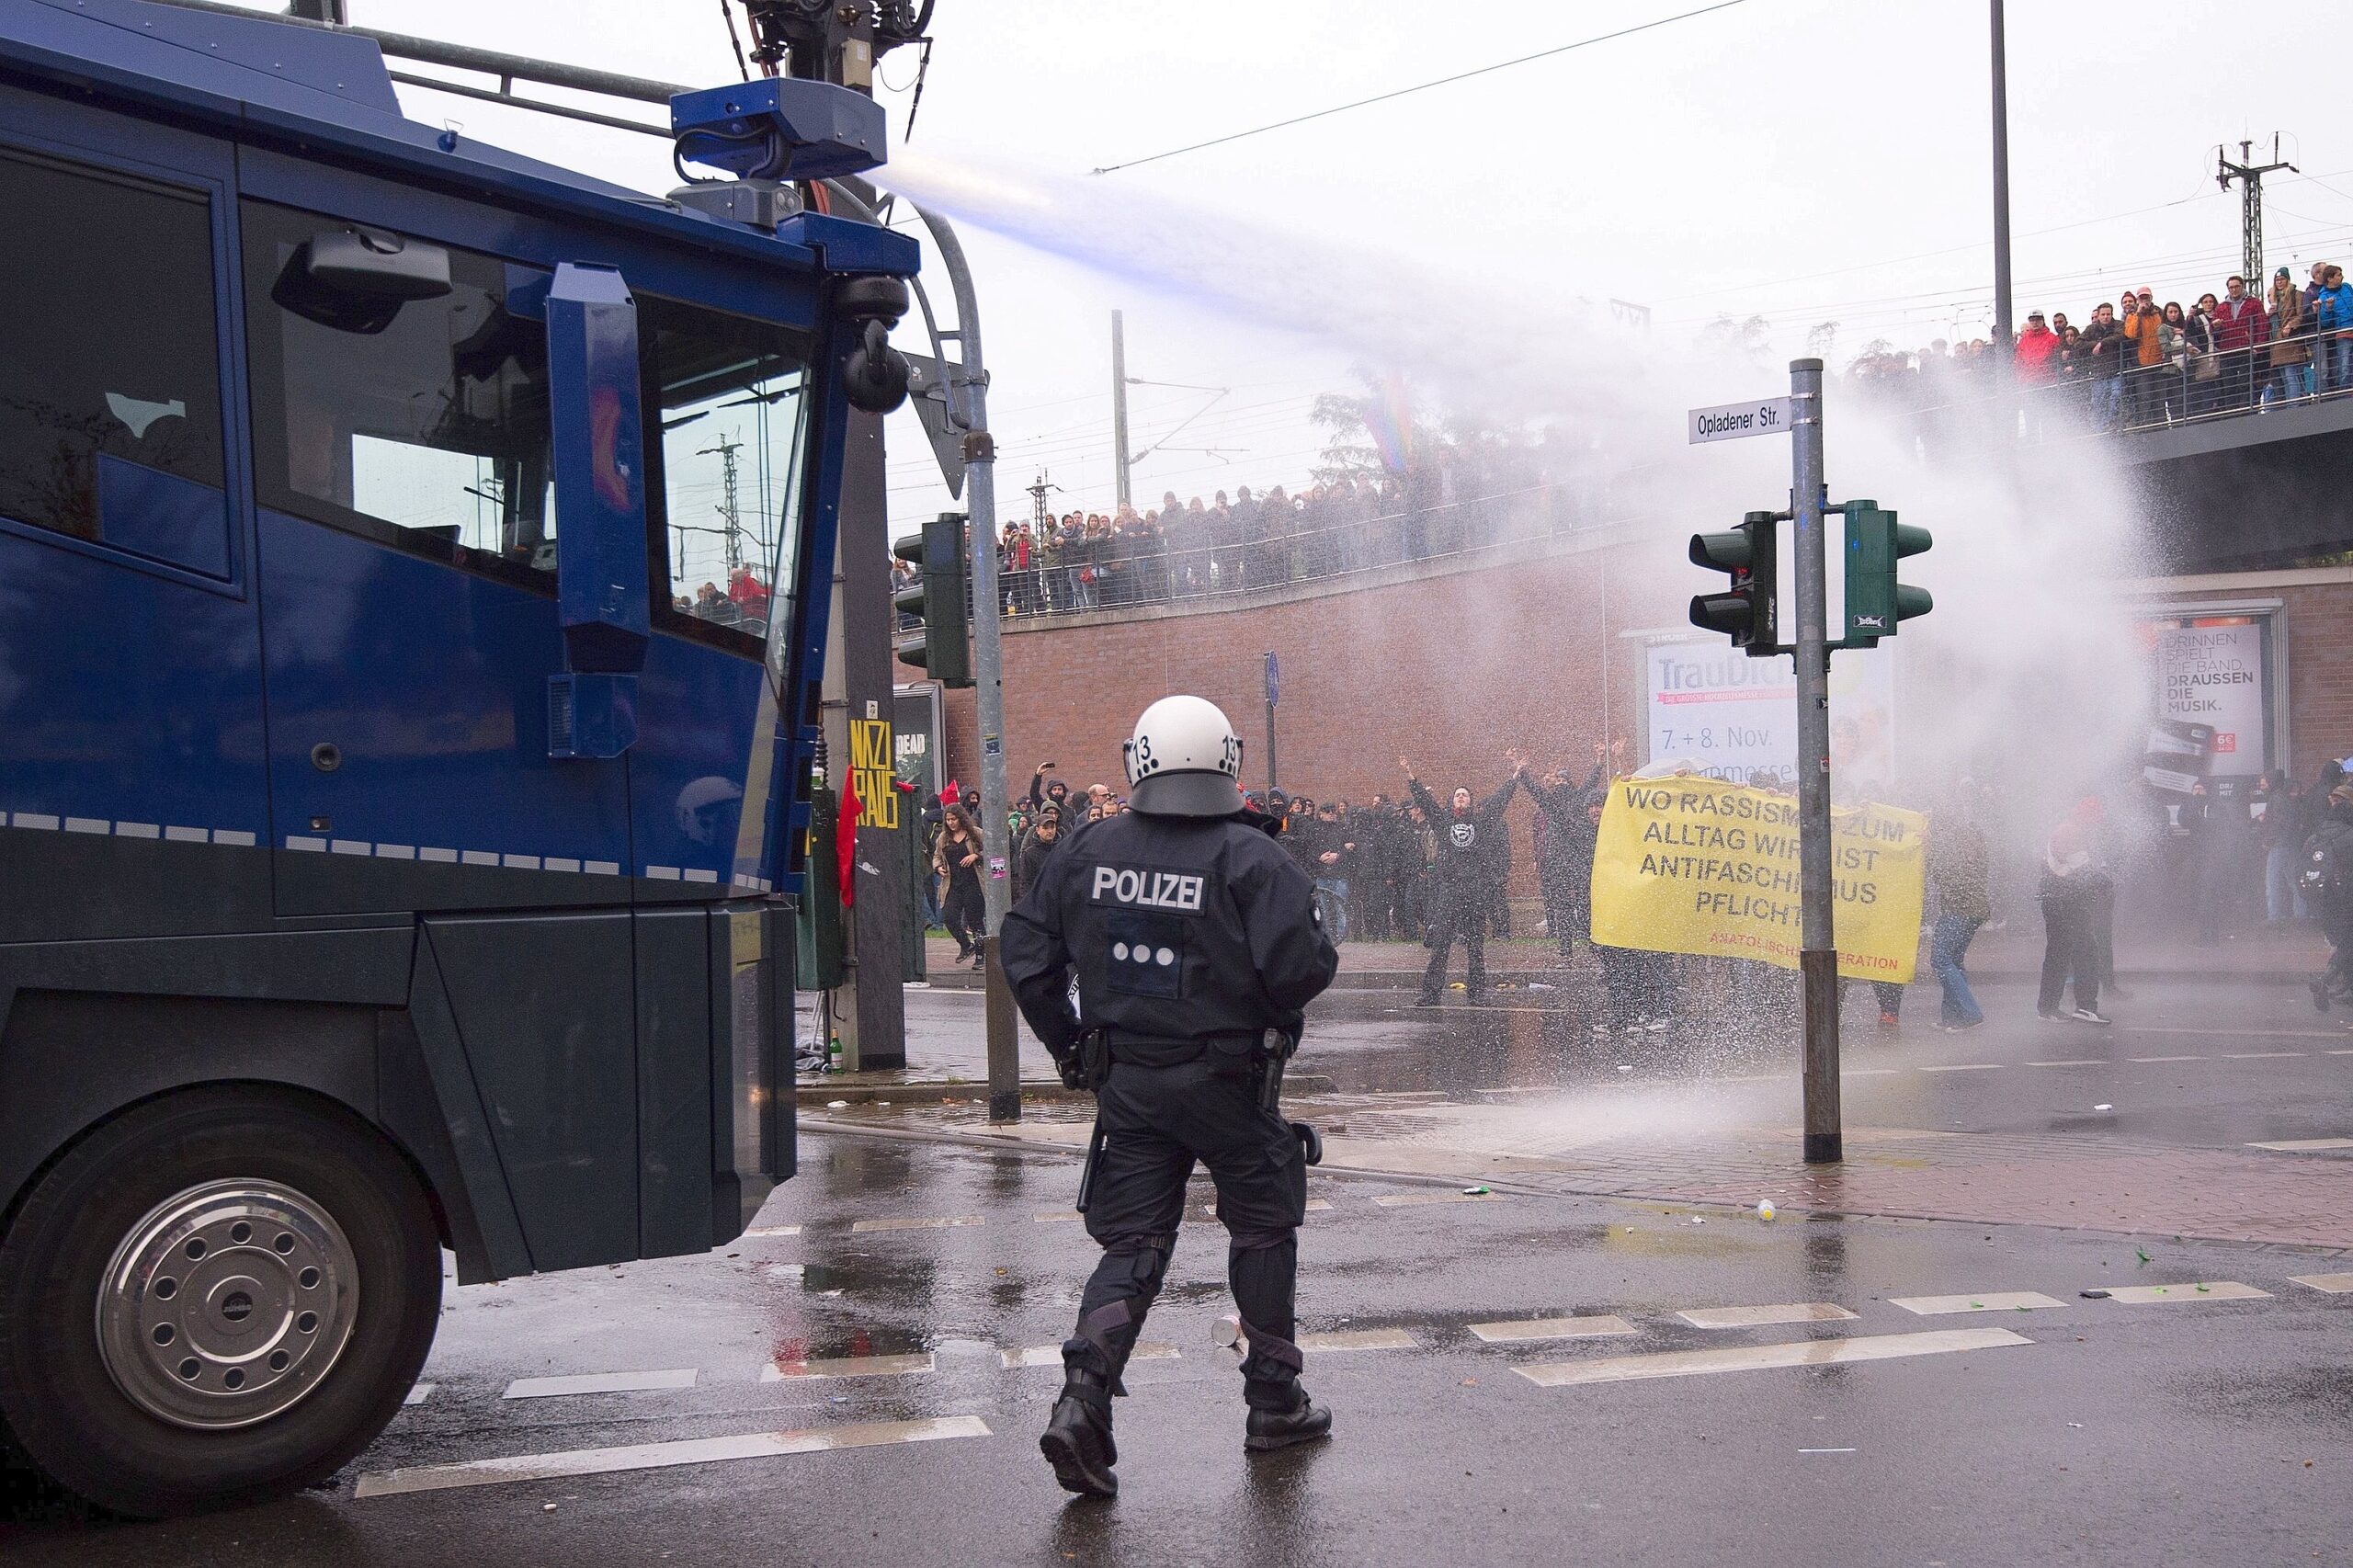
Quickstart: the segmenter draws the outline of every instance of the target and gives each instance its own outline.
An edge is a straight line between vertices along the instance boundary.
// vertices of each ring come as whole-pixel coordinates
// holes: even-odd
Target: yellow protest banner
[[[1618,780],[1610,789],[1598,831],[1591,889],[1592,940],[1604,946],[1759,960],[1796,970],[1802,937],[1798,813],[1795,798],[1697,776]],[[1834,927],[1841,977],[1905,984],[1914,973],[1924,894],[1926,814],[1869,804],[1833,812]]]

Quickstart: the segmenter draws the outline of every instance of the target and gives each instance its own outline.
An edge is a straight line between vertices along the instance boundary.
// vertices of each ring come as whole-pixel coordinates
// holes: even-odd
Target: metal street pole
[[[1994,256],[1996,369],[1999,377],[2007,380],[2014,352],[2006,51],[2004,0],[1990,0],[1992,65],[1992,139],[1994,205]]]
[[[1115,483],[1116,502],[1124,507],[1131,503],[1131,469],[1127,384],[1124,347],[1123,312],[1115,309],[1111,314]]]
[[[1802,915],[1801,975],[1803,1015],[1803,1159],[1808,1163],[1837,1163],[1843,1158],[1840,1100],[1837,955],[1834,931],[1830,824],[1830,779],[1824,449],[1823,416],[1823,361],[1808,358],[1791,361],[1792,500],[1797,562],[1798,635],[1795,647]]]
[[[990,1120],[1015,1122],[1020,1119],[1018,1042],[1014,1006],[998,959],[995,938],[1009,905],[1009,801],[1006,777],[1001,617],[995,532],[994,443],[985,417],[987,383],[975,293],[968,262],[953,228],[944,218],[918,208],[950,280],[957,304],[959,357],[966,396],[963,454],[969,513],[975,692],[981,741],[981,800],[983,861],[984,934],[983,938]]]
[[[1270,651],[1264,657],[1267,737],[1267,787],[1270,791],[1278,786],[1277,715],[1278,689],[1278,668],[1276,655]]]

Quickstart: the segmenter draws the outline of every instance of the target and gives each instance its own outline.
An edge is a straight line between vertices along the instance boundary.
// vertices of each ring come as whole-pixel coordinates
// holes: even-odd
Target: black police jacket
[[[1305,1006],[1335,978],[1338,958],[1313,905],[1313,883],[1270,835],[1245,813],[1215,819],[1154,815],[1131,812],[1068,831],[1027,895],[1005,918],[998,949],[1008,983],[1031,1027],[1057,1057],[1086,1028],[1106,1028],[1119,1035],[1170,1042],[1300,1028]],[[1074,971],[1077,1012],[1071,1011]]]

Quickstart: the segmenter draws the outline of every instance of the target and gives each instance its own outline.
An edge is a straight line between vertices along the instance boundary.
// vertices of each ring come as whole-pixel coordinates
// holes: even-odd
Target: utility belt
[[[1105,1030],[1104,1035],[1108,1062],[1145,1067],[1172,1067],[1209,1059],[1219,1075],[1247,1076],[1252,1059],[1261,1047],[1259,1031],[1232,1031],[1187,1039],[1173,1039]],[[1223,1070],[1227,1063],[1237,1063],[1230,1072]]]

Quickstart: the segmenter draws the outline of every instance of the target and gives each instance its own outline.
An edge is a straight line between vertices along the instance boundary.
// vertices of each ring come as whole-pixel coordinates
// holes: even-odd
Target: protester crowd
[[[2056,312],[2030,311],[2015,344],[2015,380],[2029,423],[2069,414],[2100,429],[2137,428],[2219,414],[2240,412],[2353,390],[2353,293],[2340,266],[2321,261],[2300,286],[2287,267],[2277,268],[2265,292],[2236,274],[2185,308],[2179,301],[2159,301],[2149,286],[2125,290],[2115,303],[2097,302],[2080,322]],[[1881,352],[1865,355],[1849,370],[1857,384],[1919,413],[1931,438],[1941,414],[1992,397],[1997,356],[1990,340],[1977,339],[1951,346],[1940,339],[1916,354]]]
[[[2281,774],[2197,784],[2185,795],[2137,786],[2080,800],[2046,830],[2021,818],[2032,807],[1961,778],[1929,804],[1922,983],[1933,979],[1941,994],[1935,1028],[1963,1032],[1985,1020],[1966,971],[1966,954],[1980,929],[2040,917],[2044,952],[2036,1011],[2044,1020],[2107,1026],[2104,1001],[2125,994],[2116,983],[2115,937],[2120,887],[2145,906],[2180,912],[2200,946],[2317,925],[2337,955],[2312,985],[2316,1006],[2353,1011],[2353,781],[2332,761],[2308,784]],[[1282,822],[1281,844],[1314,883],[1320,918],[1336,941],[1415,942],[1429,950],[1421,1000],[1438,1003],[1454,943],[1466,947],[1465,1001],[1477,1006],[1492,994],[1483,958],[1485,940],[1539,937],[1566,960],[1589,947],[1601,971],[1605,1000],[1596,1034],[1663,1031],[1691,1012],[1697,1000],[1783,1017],[1796,1006],[1791,976],[1760,963],[1650,952],[1592,942],[1589,887],[1608,781],[1626,777],[1622,742],[1597,751],[1588,772],[1536,771],[1523,754],[1509,752],[1502,786],[1482,799],[1466,787],[1438,797],[1400,760],[1405,790],[1356,799],[1273,789],[1245,792],[1243,804]],[[970,962],[981,928],[981,831],[953,782],[924,810],[926,924],[945,926]],[[1125,797],[1103,782],[1073,790],[1044,763],[1009,811],[1012,895],[1017,902],[1066,832],[1129,808]],[[1533,929],[1516,930],[1511,897],[1517,851],[1504,816],[1518,793],[1532,802],[1532,867],[1541,914]],[[1873,984],[1881,1030],[1900,1028],[1905,987]]]

